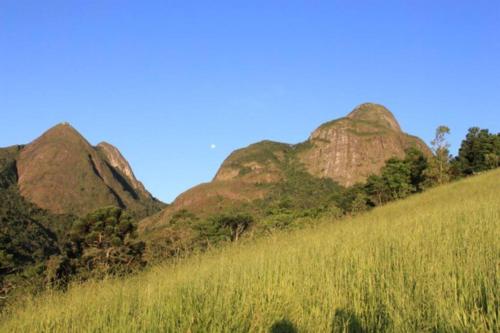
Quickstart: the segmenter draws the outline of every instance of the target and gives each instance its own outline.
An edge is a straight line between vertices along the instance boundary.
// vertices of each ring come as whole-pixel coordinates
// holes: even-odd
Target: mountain
[[[402,131],[396,119],[390,111],[383,106],[370,103],[366,103],[357,107],[345,117],[323,124],[312,133],[307,141],[298,145],[291,145],[269,142],[263,142],[237,151],[229,156],[217,173],[215,181],[246,178],[241,174],[253,174],[252,181],[272,182],[280,179],[279,165],[287,151],[295,151],[298,159],[303,163],[308,172],[315,176],[330,178],[344,186],[350,186],[358,182],[364,181],[370,174],[377,173],[387,159],[391,157],[403,157],[406,149],[413,146],[425,152],[431,153],[423,141]]]
[[[366,103],[358,106],[345,117],[328,122],[318,127],[306,141],[295,145],[269,141],[263,141],[235,151],[225,160],[211,182],[199,185],[180,195],[171,205],[158,214],[144,220],[141,224],[142,229],[151,229],[157,226],[166,225],[175,213],[185,209],[200,216],[223,212],[236,207],[250,206],[257,200],[270,201],[270,195],[275,196],[277,192],[286,192],[287,198],[293,200],[294,195],[307,200],[309,193],[299,193],[302,187],[322,179],[330,180],[345,187],[364,181],[371,174],[377,174],[388,159],[392,157],[404,158],[405,150],[413,146],[429,156],[431,152],[421,139],[404,133],[394,115],[384,106],[371,103]],[[286,189],[282,189],[282,184],[287,184]],[[316,194],[316,190],[312,188],[310,192]],[[296,186],[290,191],[290,186]]]
[[[55,126],[47,131],[31,143],[21,148],[15,158],[17,177],[17,185],[22,196],[39,207],[53,213],[83,215],[101,207],[111,205],[128,209],[141,217],[162,207],[161,203],[153,197],[135,177],[128,163],[117,149],[108,143],[102,143],[94,147],[75,129],[66,122]]]
[[[153,197],[136,178],[130,166],[115,146],[103,142],[94,147],[69,124],[63,123],[52,128],[28,145],[17,145],[0,149],[0,307],[18,291],[34,290],[52,281],[62,281],[70,275],[75,274],[82,252],[70,242],[76,234],[70,232],[78,218],[105,206],[116,206],[124,209],[134,217],[140,218],[159,211],[164,205]],[[127,229],[132,224],[122,223],[119,230]]]
[[[340,184],[346,186],[350,186],[367,178],[370,174],[378,172],[388,158],[393,157],[403,157],[406,149],[410,147],[415,147],[429,155],[430,151],[423,141],[416,137],[407,134],[402,131],[399,124],[393,114],[383,106],[370,103],[366,103],[359,106],[345,117],[322,125],[312,133],[308,141],[312,145],[311,149],[304,151],[300,156],[308,171],[317,176],[332,178]]]

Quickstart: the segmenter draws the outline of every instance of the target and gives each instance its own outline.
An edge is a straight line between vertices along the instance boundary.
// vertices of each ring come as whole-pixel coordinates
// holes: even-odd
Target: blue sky
[[[450,142],[454,153],[469,127],[475,125],[497,132],[500,128],[500,1],[313,1],[198,1],[52,0],[46,1],[0,0],[0,146],[29,142],[57,123],[67,120],[94,144],[104,140],[116,145],[130,162],[137,176],[154,195],[165,201],[171,201],[181,192],[196,184],[210,180],[226,156],[235,149],[263,139],[295,143],[302,141],[321,123],[344,115],[360,103],[368,101],[382,103],[393,111],[405,131],[430,141],[437,125],[446,124],[451,128]]]

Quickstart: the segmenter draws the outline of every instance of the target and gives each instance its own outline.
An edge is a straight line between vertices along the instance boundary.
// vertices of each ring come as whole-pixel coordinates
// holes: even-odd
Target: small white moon
[[[216,147],[216,145],[215,144],[211,144],[210,147],[211,149],[215,149]]]

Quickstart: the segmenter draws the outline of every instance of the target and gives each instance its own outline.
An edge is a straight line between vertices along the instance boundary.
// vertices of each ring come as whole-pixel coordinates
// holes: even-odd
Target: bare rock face
[[[129,164],[116,147],[106,142],[101,142],[95,147],[102,152],[108,161],[111,166],[122,173],[127,179],[135,190],[137,191],[145,197],[151,197],[150,193],[146,190],[144,186],[141,182],[137,180]]]
[[[140,211],[151,205],[154,200],[148,192],[142,187],[137,191],[137,184],[132,181],[125,171],[127,166],[130,173],[130,168],[119,152],[114,150],[116,167],[106,154],[101,154],[99,150],[91,146],[85,138],[66,122],[50,129],[37,139],[23,148],[20,152],[17,161],[18,185],[21,193],[24,197],[38,206],[54,213],[70,213],[78,215],[82,215],[101,207],[111,205],[129,209],[135,211]]]
[[[403,133],[397,121],[390,111],[380,105],[368,103],[359,106],[345,117],[322,125],[312,133],[309,139],[312,147],[300,154],[300,158],[310,173],[316,176],[330,178],[345,186],[350,186],[357,182],[364,181],[370,174],[378,173],[386,160],[392,157],[404,158],[405,150],[413,146],[429,155],[430,151],[423,141],[415,137]]]
[[[296,155],[303,164],[308,172],[317,177],[330,178],[344,186],[349,186],[366,179],[370,174],[377,173],[388,159],[392,157],[404,157],[405,150],[413,146],[427,154],[431,152],[422,140],[404,133],[392,113],[382,105],[366,103],[357,107],[345,117],[324,124],[314,131],[306,142],[298,145],[291,145],[268,141],[264,141],[236,151],[225,160],[216,175],[214,181],[238,180],[253,183],[272,183],[280,180],[283,176],[282,169],[285,156],[292,154]]]

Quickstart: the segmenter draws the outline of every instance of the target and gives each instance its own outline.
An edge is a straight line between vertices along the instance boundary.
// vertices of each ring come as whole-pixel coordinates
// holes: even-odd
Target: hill
[[[14,157],[19,190],[22,196],[39,207],[57,214],[73,214],[81,216],[98,208],[111,205],[127,209],[142,217],[164,206],[154,198],[135,177],[128,163],[116,148],[106,142],[94,147],[75,129],[66,122],[53,127],[28,145],[22,147]]]
[[[334,203],[324,201],[339,196],[341,187],[347,187],[366,180],[369,175],[378,174],[387,160],[394,157],[403,158],[407,149],[413,147],[430,156],[431,152],[424,142],[418,138],[404,133],[393,114],[384,106],[367,102],[357,107],[345,117],[320,125],[306,141],[295,145],[269,141],[263,141],[235,151],[223,162],[212,182],[199,185],[179,195],[173,203],[161,212],[142,221],[140,227],[143,231],[156,237],[161,237],[161,229],[171,224],[172,218],[180,211],[188,211],[198,217],[203,218],[232,211],[247,211],[257,215],[276,206],[282,205],[284,201],[298,209],[321,209]],[[310,205],[302,205],[305,200]]]
[[[277,233],[270,237],[247,243],[241,243],[172,264],[155,267],[134,277],[75,285],[66,293],[50,292],[9,309],[0,320],[0,331],[9,332],[66,331],[147,332],[190,332],[203,331],[226,332],[384,332],[494,332],[500,329],[498,313],[500,276],[497,271],[500,252],[500,201],[498,197],[500,169],[435,188],[407,199],[394,202],[353,218],[337,222],[326,219],[318,222],[317,227],[290,233]]]

